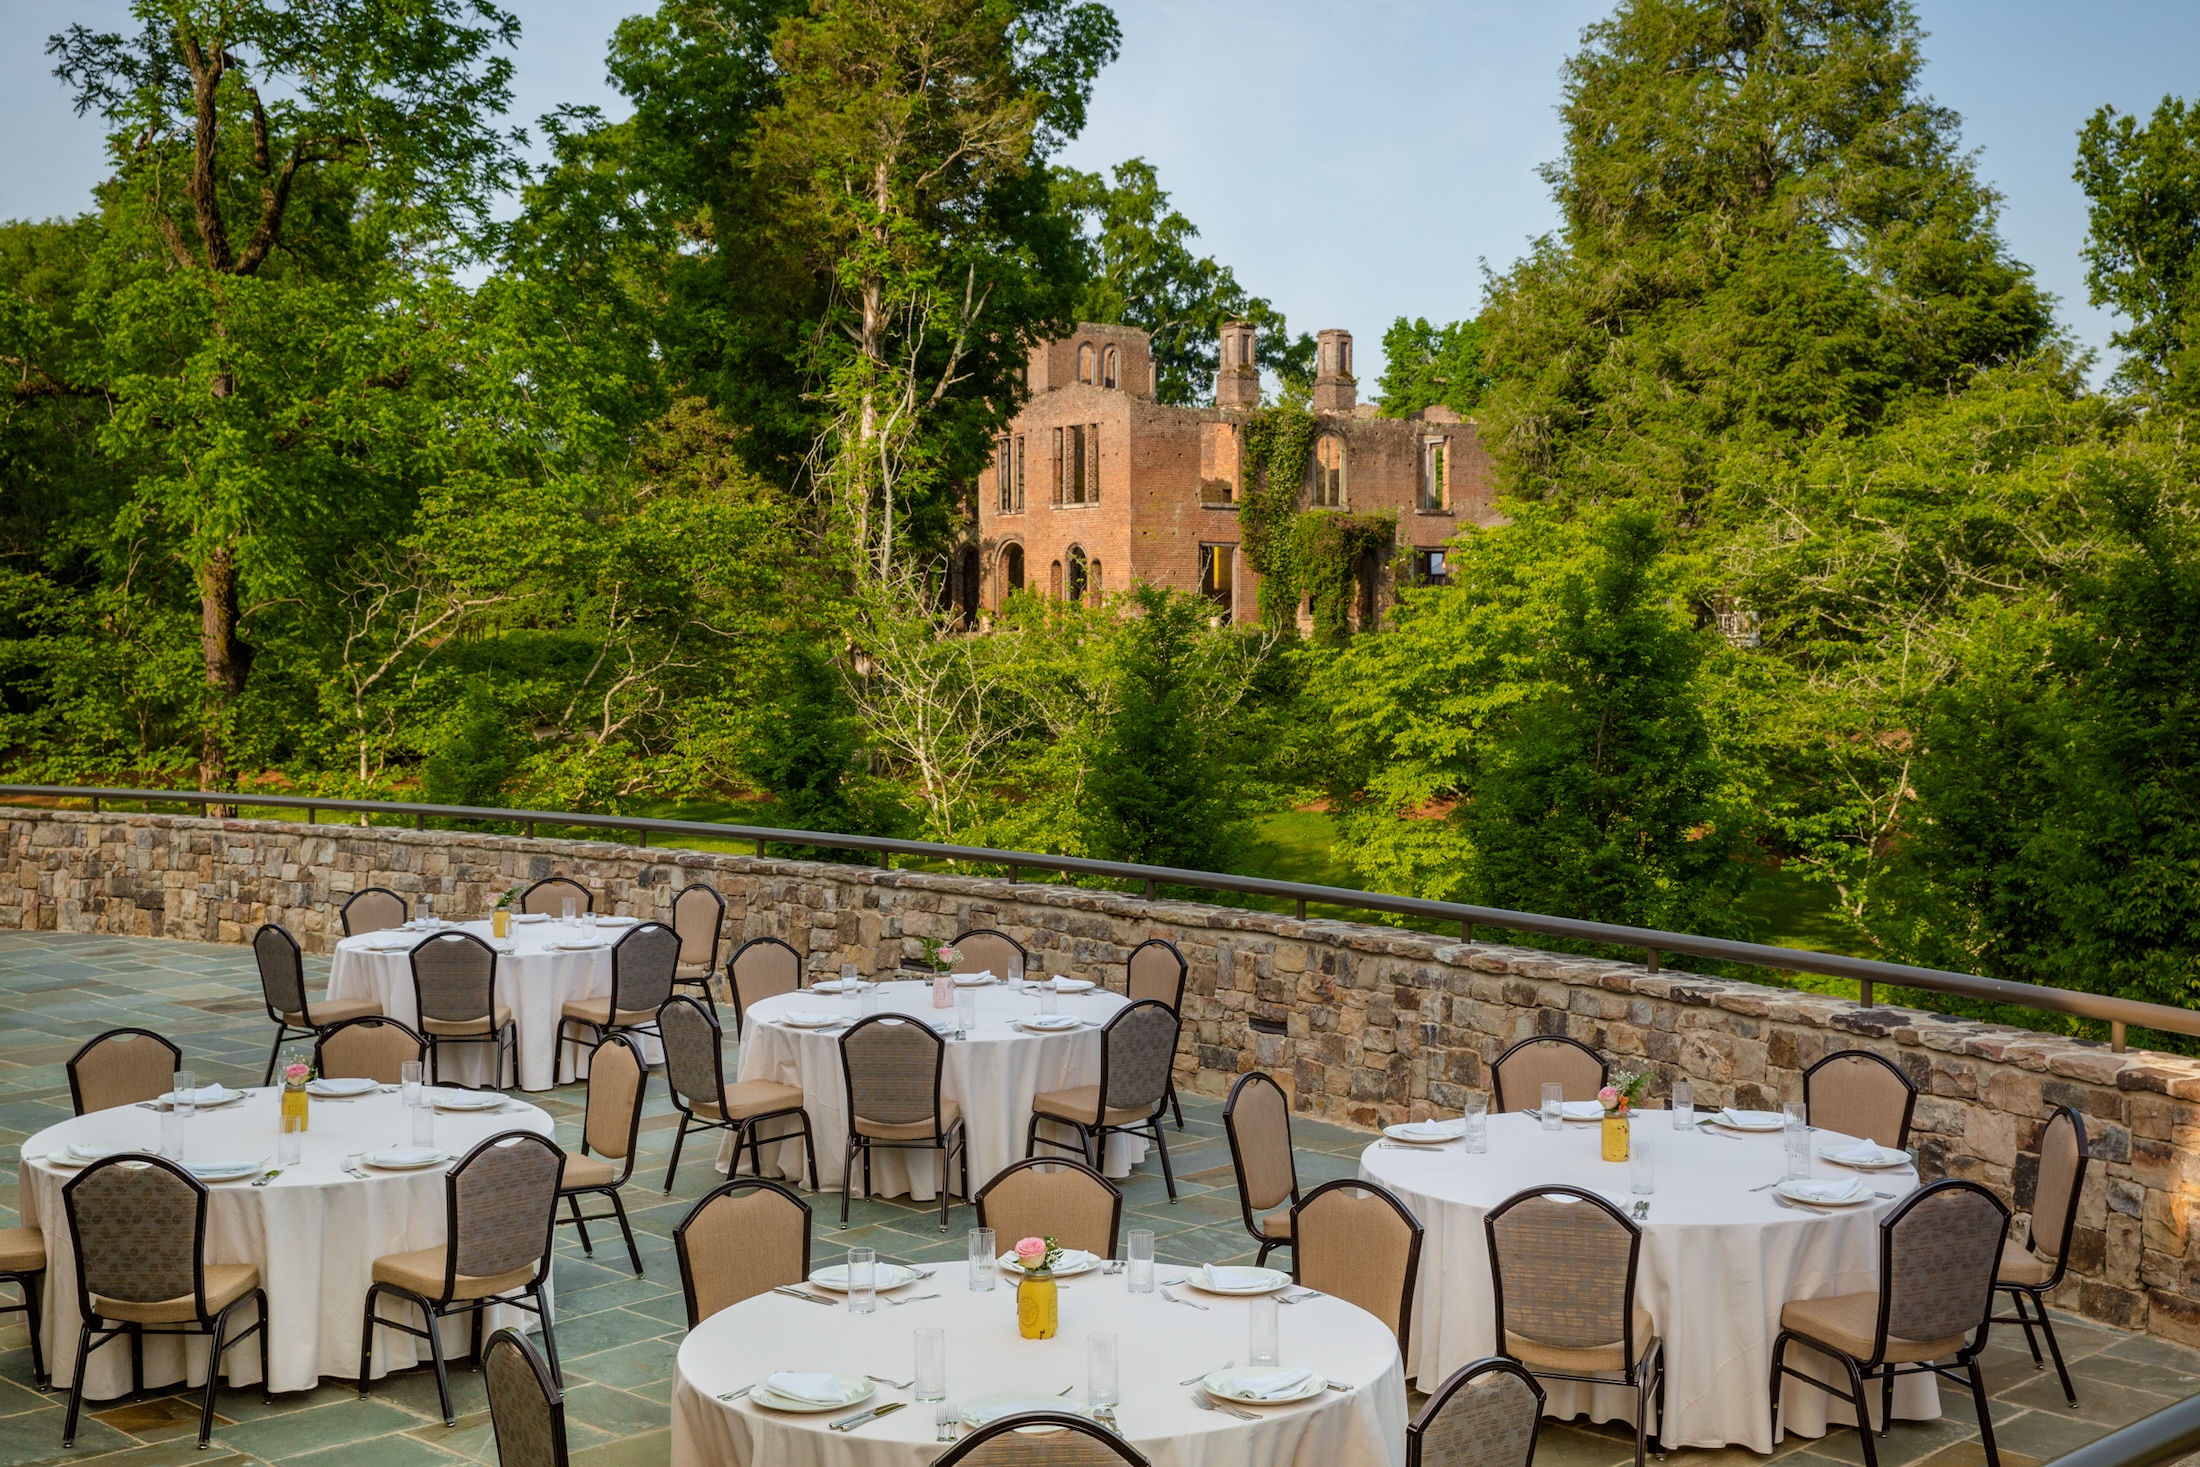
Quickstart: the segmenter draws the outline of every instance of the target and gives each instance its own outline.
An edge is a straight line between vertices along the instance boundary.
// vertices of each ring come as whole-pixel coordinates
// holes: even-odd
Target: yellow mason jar
[[[510,935],[511,919],[511,909],[507,906],[501,906],[494,909],[492,916],[492,935],[497,938],[505,938]]]
[[[1050,1271],[1042,1270],[1026,1276],[1019,1282],[1017,1292],[1017,1311],[1020,1335],[1028,1339],[1049,1339],[1056,1335],[1059,1323],[1057,1285]]]
[[[1630,1125],[1625,1115],[1607,1113],[1602,1120],[1601,1143],[1602,1159],[1609,1162],[1627,1161],[1630,1154]]]
[[[281,1098],[281,1129],[302,1131],[308,1128],[309,1096],[303,1082],[295,1084],[285,1081]]]

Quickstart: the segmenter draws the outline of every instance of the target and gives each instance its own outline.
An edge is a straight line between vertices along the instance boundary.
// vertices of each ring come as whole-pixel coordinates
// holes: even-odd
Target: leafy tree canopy
[[[1485,362],[1490,336],[1478,321],[1467,320],[1434,327],[1424,318],[1408,319],[1398,317],[1384,335],[1385,368],[1378,387],[1379,412],[1384,417],[1404,418],[1433,405],[1443,405],[1464,416],[1478,408],[1490,382]]]
[[[2200,402],[2200,241],[2200,108],[2166,96],[2145,125],[2103,106],[2081,130],[2075,176],[2088,197],[2089,230],[2084,252],[2091,304],[2113,306],[2130,324],[2112,335],[2112,343],[2127,353],[2116,374],[2121,386],[2189,408]]]

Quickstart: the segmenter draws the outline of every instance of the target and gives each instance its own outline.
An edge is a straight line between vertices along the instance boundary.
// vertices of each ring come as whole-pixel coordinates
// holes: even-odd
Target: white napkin
[[[72,1158],[84,1161],[93,1161],[117,1153],[118,1148],[102,1146],[88,1146],[81,1143],[70,1143],[66,1150]]]
[[[444,1154],[432,1147],[414,1146],[389,1147],[372,1154],[369,1159],[390,1164],[401,1165],[416,1163],[424,1163],[439,1157]]]
[[[789,1399],[822,1404],[838,1404],[845,1400],[846,1392],[839,1380],[829,1373],[778,1372],[767,1377],[764,1383],[772,1392]]]
[[[361,1095],[373,1092],[379,1087],[372,1079],[335,1077],[337,1078],[317,1078],[307,1084],[308,1091],[321,1096],[334,1097]]]
[[[1077,1026],[1079,1020],[1074,1015],[1035,1015],[1023,1021],[1029,1027],[1052,1030],[1064,1029]]]
[[[1226,1389],[1252,1399],[1272,1400],[1296,1394],[1314,1377],[1314,1372],[1305,1367],[1262,1372],[1257,1375],[1242,1373],[1225,1376],[1220,1383]]]
[[[194,1105],[212,1104],[229,1098],[231,1093],[223,1085],[215,1084],[183,1092],[180,1098]],[[162,1098],[172,1103],[179,1098],[176,1092],[170,1092]]]
[[[1434,1140],[1457,1138],[1464,1133],[1463,1123],[1457,1122],[1423,1121],[1399,1125],[1398,1133],[1418,1138]]]
[[[199,1178],[256,1170],[262,1163],[239,1160],[217,1161],[201,1161],[193,1160],[184,1162],[185,1169],[194,1176]]]
[[[1883,1159],[1881,1150],[1876,1142],[1866,1139],[1838,1148],[1825,1150],[1824,1155],[1833,1160],[1871,1165],[1880,1163]]]
[[[957,982],[969,986],[973,986],[979,983],[988,983],[994,981],[995,976],[990,969],[954,975]]]
[[[1799,1200],[1822,1203],[1846,1202],[1853,1199],[1868,1188],[1858,1178],[1850,1177],[1832,1180],[1796,1180],[1784,1184],[1783,1191]]]
[[[1770,1122],[1785,1125],[1784,1113],[1736,1109],[1724,1106],[1720,1113],[1723,1119],[1737,1128],[1765,1128]]]
[[[1052,979],[1052,984],[1058,992],[1071,992],[1082,991],[1092,986],[1089,981],[1076,979],[1056,974]]]
[[[1588,1101],[1562,1101],[1561,1109],[1562,1115],[1566,1118],[1578,1120],[1600,1120],[1604,1114],[1604,1108],[1600,1102],[1593,1100]]]
[[[1236,1267],[1208,1264],[1203,1267],[1209,1283],[1214,1288],[1226,1290],[1259,1288],[1274,1281],[1274,1272],[1263,1268]]]
[[[835,1022],[839,1015],[818,1011],[790,1011],[783,1016],[786,1022],[798,1026],[824,1026]]]

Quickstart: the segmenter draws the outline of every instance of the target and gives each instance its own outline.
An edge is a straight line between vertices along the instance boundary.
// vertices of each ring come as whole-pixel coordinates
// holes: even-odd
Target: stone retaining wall
[[[1801,1071],[1833,1049],[1866,1048],[1893,1059],[1921,1090],[1914,1123],[1925,1175],[1969,1177],[1995,1189],[2027,1223],[2042,1123],[2061,1104],[2084,1115],[2094,1160],[2084,1188],[2070,1275],[2055,1302],[2084,1316],[2200,1344],[2200,1062],[2094,1044],[1758,985],[1352,923],[1321,921],[1042,884],[578,842],[397,829],[12,809],[6,812],[0,926],[242,943],[260,922],[280,921],[312,952],[331,949],[342,899],[370,884],[437,897],[437,909],[479,914],[506,887],[556,872],[595,889],[599,910],[665,918],[680,887],[705,880],[726,896],[730,939],[772,934],[792,942],[822,974],[851,958],[870,972],[922,955],[921,939],[997,926],[1033,949],[1035,969],[1120,983],[1128,950],[1152,935],[1171,939],[1190,962],[1178,1085],[1216,1096],[1252,1068],[1274,1074],[1304,1113],[1363,1127],[1454,1111],[1505,1045],[1535,1032],[1573,1034],[1620,1066],[1693,1078],[1699,1103],[1771,1108],[1800,1094]]]

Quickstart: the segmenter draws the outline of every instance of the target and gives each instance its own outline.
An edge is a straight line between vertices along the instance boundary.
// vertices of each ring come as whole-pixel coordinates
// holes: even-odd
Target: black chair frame
[[[1500,1114],[1513,1109],[1504,1099],[1501,1075],[1503,1065],[1514,1053],[1531,1046],[1555,1043],[1575,1047],[1596,1060],[1601,1074],[1605,1079],[1609,1079],[1609,1064],[1595,1049],[1579,1040],[1563,1034],[1537,1034],[1521,1040],[1507,1047],[1491,1064],[1489,1069],[1492,1091],[1492,1110]],[[1535,1100],[1540,1103],[1540,1095]]]
[[[1282,1096],[1282,1089],[1263,1071],[1249,1071],[1233,1084],[1223,1110],[1223,1122],[1231,1153],[1237,1188],[1241,1203],[1241,1216],[1247,1232],[1259,1245],[1255,1265],[1265,1267],[1270,1253],[1279,1248],[1292,1248],[1292,1240],[1271,1238],[1261,1232],[1250,1201],[1242,1156],[1236,1137],[1234,1113],[1240,1094],[1253,1084],[1265,1084]],[[1292,1181],[1287,1208],[1295,1208],[1300,1200],[1300,1192],[1296,1171],[1294,1150],[1291,1154]],[[1289,1105],[1285,1095],[1285,1114],[1288,1127]]]
[[[1178,973],[1174,996],[1166,1002],[1181,1018],[1183,990],[1188,977],[1188,963],[1178,948],[1166,939],[1156,937],[1145,940],[1135,947],[1126,962],[1126,996],[1129,996],[1128,966],[1140,951],[1156,947],[1164,949],[1177,961]],[[1171,1077],[1168,1093],[1168,1101],[1177,1128],[1181,1133],[1185,1128],[1183,1114]]]
[[[354,892],[343,904],[338,913],[345,937],[353,935],[349,913],[353,904],[365,897],[378,894],[387,896],[397,901],[410,919],[409,905],[399,893],[385,887],[366,887]]]
[[[1917,1087],[1895,1064],[1881,1055],[1866,1050],[1845,1050],[1829,1054],[1805,1070],[1802,1079],[1806,1123],[1811,1123],[1809,1113],[1812,1078],[1818,1070],[1836,1061],[1861,1058],[1872,1061],[1885,1068],[1903,1087],[1907,1094],[1898,1138],[1893,1144],[1895,1149],[1907,1149],[1918,1094]]]
[[[120,1035],[130,1035],[154,1040],[169,1052],[171,1057],[171,1072],[183,1068],[180,1048],[163,1036],[147,1029],[135,1027],[120,1027],[104,1031],[89,1040],[66,1062],[65,1068],[69,1081],[73,1111],[79,1116],[86,1114],[77,1071],[78,1063],[96,1047]]]
[[[649,1081],[649,1066],[637,1043],[625,1033],[609,1035],[591,1052],[597,1055],[606,1044],[626,1047],[637,1066],[638,1084],[627,1137],[624,1164],[618,1176],[610,1182],[559,1188],[559,1196],[568,1206],[570,1215],[556,1219],[556,1225],[574,1224],[585,1255],[593,1259],[593,1251],[586,1224],[592,1221],[616,1221],[621,1229],[635,1277],[643,1277],[644,1269],[619,1190],[631,1177],[636,1160],[638,1133]],[[611,1203],[610,1212],[584,1214],[581,1209],[581,1196],[590,1194],[601,1195]],[[584,1111],[580,1153],[588,1155],[587,1123]],[[591,1089],[587,1103],[592,1107],[595,1097]]]
[[[952,1166],[959,1152],[962,1170],[962,1196],[971,1198],[967,1128],[960,1116],[951,1127],[941,1128],[945,1040],[928,1026],[904,1015],[874,1014],[858,1020],[840,1038],[845,1096],[848,1104],[849,1129],[844,1156],[840,1229],[849,1227],[850,1196],[855,1159],[861,1154],[866,1200],[872,1195],[871,1155],[873,1148],[934,1150],[939,1153],[938,1186],[940,1205],[940,1232],[947,1232],[951,1204]],[[932,1088],[933,1136],[902,1141],[863,1136],[854,1125],[856,1111],[853,1079],[846,1062],[848,1040],[869,1026],[884,1023],[910,1024],[936,1044]]]
[[[493,1051],[491,1089],[502,1089],[507,1062],[517,1083],[516,1017],[500,1029],[494,1025],[495,995],[498,957],[494,946],[473,934],[462,932],[439,932],[428,937],[414,947],[408,957],[413,964],[416,1014],[420,1013],[417,955],[432,942],[455,940],[473,943],[485,950],[490,956],[490,980],[486,1014],[490,1027],[482,1033],[440,1035],[429,1029],[424,1017],[419,1029],[427,1045],[426,1083],[441,1084],[439,1073],[439,1050],[442,1044],[490,1044]]]
[[[2078,1160],[2065,1217],[2056,1221],[2064,1245],[2048,1278],[2036,1285],[1997,1281],[1995,1291],[2010,1293],[2014,1315],[1993,1317],[1993,1323],[2015,1323],[2022,1327],[2037,1370],[2044,1367],[2036,1330],[2044,1333],[2063,1390],[2072,1409],[2079,1403],[2045,1304],[2045,1296],[2060,1285],[2067,1269],[2070,1237],[2073,1230],[2084,1179],[2090,1160],[2090,1145],[2081,1114],[2066,1105],[2055,1112],[2071,1116]],[[2036,1212],[2032,1224],[2033,1239],[2042,1236]],[[2033,1312],[2027,1314],[2027,1299]]]
[[[620,951],[629,940],[653,928],[661,929],[677,939],[677,933],[666,924],[644,920],[629,928],[612,947],[613,979],[606,1016],[611,1022],[601,1024],[569,1016],[560,1016],[557,1032],[557,1045],[560,1051],[568,1044],[573,1044],[576,1072],[583,1043],[576,1032],[569,1032],[569,1026],[579,1026],[592,1036],[585,1047],[591,1050],[610,1035],[622,1033],[646,1034],[661,1038],[654,1017],[647,1024],[621,1025],[616,1022],[617,1014],[626,1006],[621,1003],[621,989],[624,973]]]
[[[1088,1166],[1101,1172],[1106,1138],[1115,1133],[1139,1134],[1151,1140],[1158,1152],[1170,1204],[1179,1201],[1161,1120],[1168,1107],[1171,1092],[1166,1086],[1151,1115],[1141,1121],[1118,1124],[1106,1123],[1108,1083],[1111,1064],[1109,1034],[1126,1016],[1146,1008],[1162,1008],[1179,1022],[1178,1040],[1181,1044],[1181,1019],[1160,1000],[1144,1000],[1123,1006],[1103,1027],[1096,1121],[1089,1123],[1033,1112],[1027,1125],[1027,1158],[1035,1155],[1040,1143],[1056,1149],[1069,1149],[1069,1143],[1038,1135],[1041,1123],[1070,1127],[1077,1134],[1077,1148]]]
[[[1521,1467],[1533,1463],[1543,1409],[1547,1403],[1547,1394],[1530,1370],[1514,1359],[1502,1355],[1485,1357],[1468,1363],[1448,1377],[1431,1393],[1406,1429],[1406,1467],[1422,1467],[1423,1433],[1454,1395],[1483,1376],[1494,1374],[1510,1374],[1522,1380],[1533,1394],[1537,1409],[1530,1426],[1527,1454]]]
[[[554,1454],[551,1463],[528,1464],[528,1467],[569,1467],[569,1451],[561,1386],[541,1356],[519,1330],[504,1326],[490,1336],[484,1351],[492,1351],[501,1346],[516,1347],[532,1371],[550,1411]],[[499,1442],[499,1462],[503,1461],[503,1449]],[[486,1363],[488,1357],[485,1352],[480,1358]],[[492,1431],[494,1431],[494,1412],[492,1408]]]
[[[683,1295],[689,1330],[701,1323],[699,1304],[694,1287],[690,1252],[687,1236],[690,1225],[701,1215],[709,1204],[723,1197],[754,1191],[768,1191],[776,1194],[800,1209],[803,1220],[802,1273],[806,1279],[811,1269],[813,1211],[794,1191],[775,1181],[759,1177],[740,1177],[721,1184],[702,1196],[674,1229],[672,1236],[682,1282]]]
[[[1029,1431],[1068,1431],[1093,1438],[1131,1467],[1150,1467],[1149,1459],[1107,1427],[1085,1417],[1057,1411],[1031,1411],[1005,1416],[966,1436],[947,1453],[937,1459],[932,1467],[957,1467],[994,1439],[1011,1433]]]
[[[765,936],[750,939],[742,943],[729,957],[723,969],[731,1002],[734,1009],[736,1036],[740,1035],[744,1019],[744,1005],[733,973],[742,955],[752,948],[763,946],[775,946],[785,949],[795,960],[798,992],[803,987],[804,967],[800,953],[789,943],[777,937]]]
[[[814,1139],[806,1108],[799,1106],[738,1119],[729,1116],[723,1073],[722,1028],[712,1006],[685,995],[674,995],[659,1011],[659,1030],[661,1034],[663,1012],[673,1003],[686,1003],[698,1009],[721,1039],[712,1045],[717,1083],[717,1102],[721,1119],[715,1120],[696,1115],[677,1087],[670,1083],[670,1068],[667,1064],[668,1092],[681,1118],[671,1153],[663,1192],[668,1196],[673,1189],[686,1135],[691,1131],[725,1130],[734,1132],[734,1145],[728,1168],[730,1176],[739,1174],[740,1151],[744,1143],[750,1148],[752,1171],[761,1175],[761,1141],[790,1141],[799,1133],[804,1143],[810,1185],[815,1188],[818,1175]],[[795,1117],[801,1129],[769,1137],[759,1136],[757,1129],[763,1122]]]

